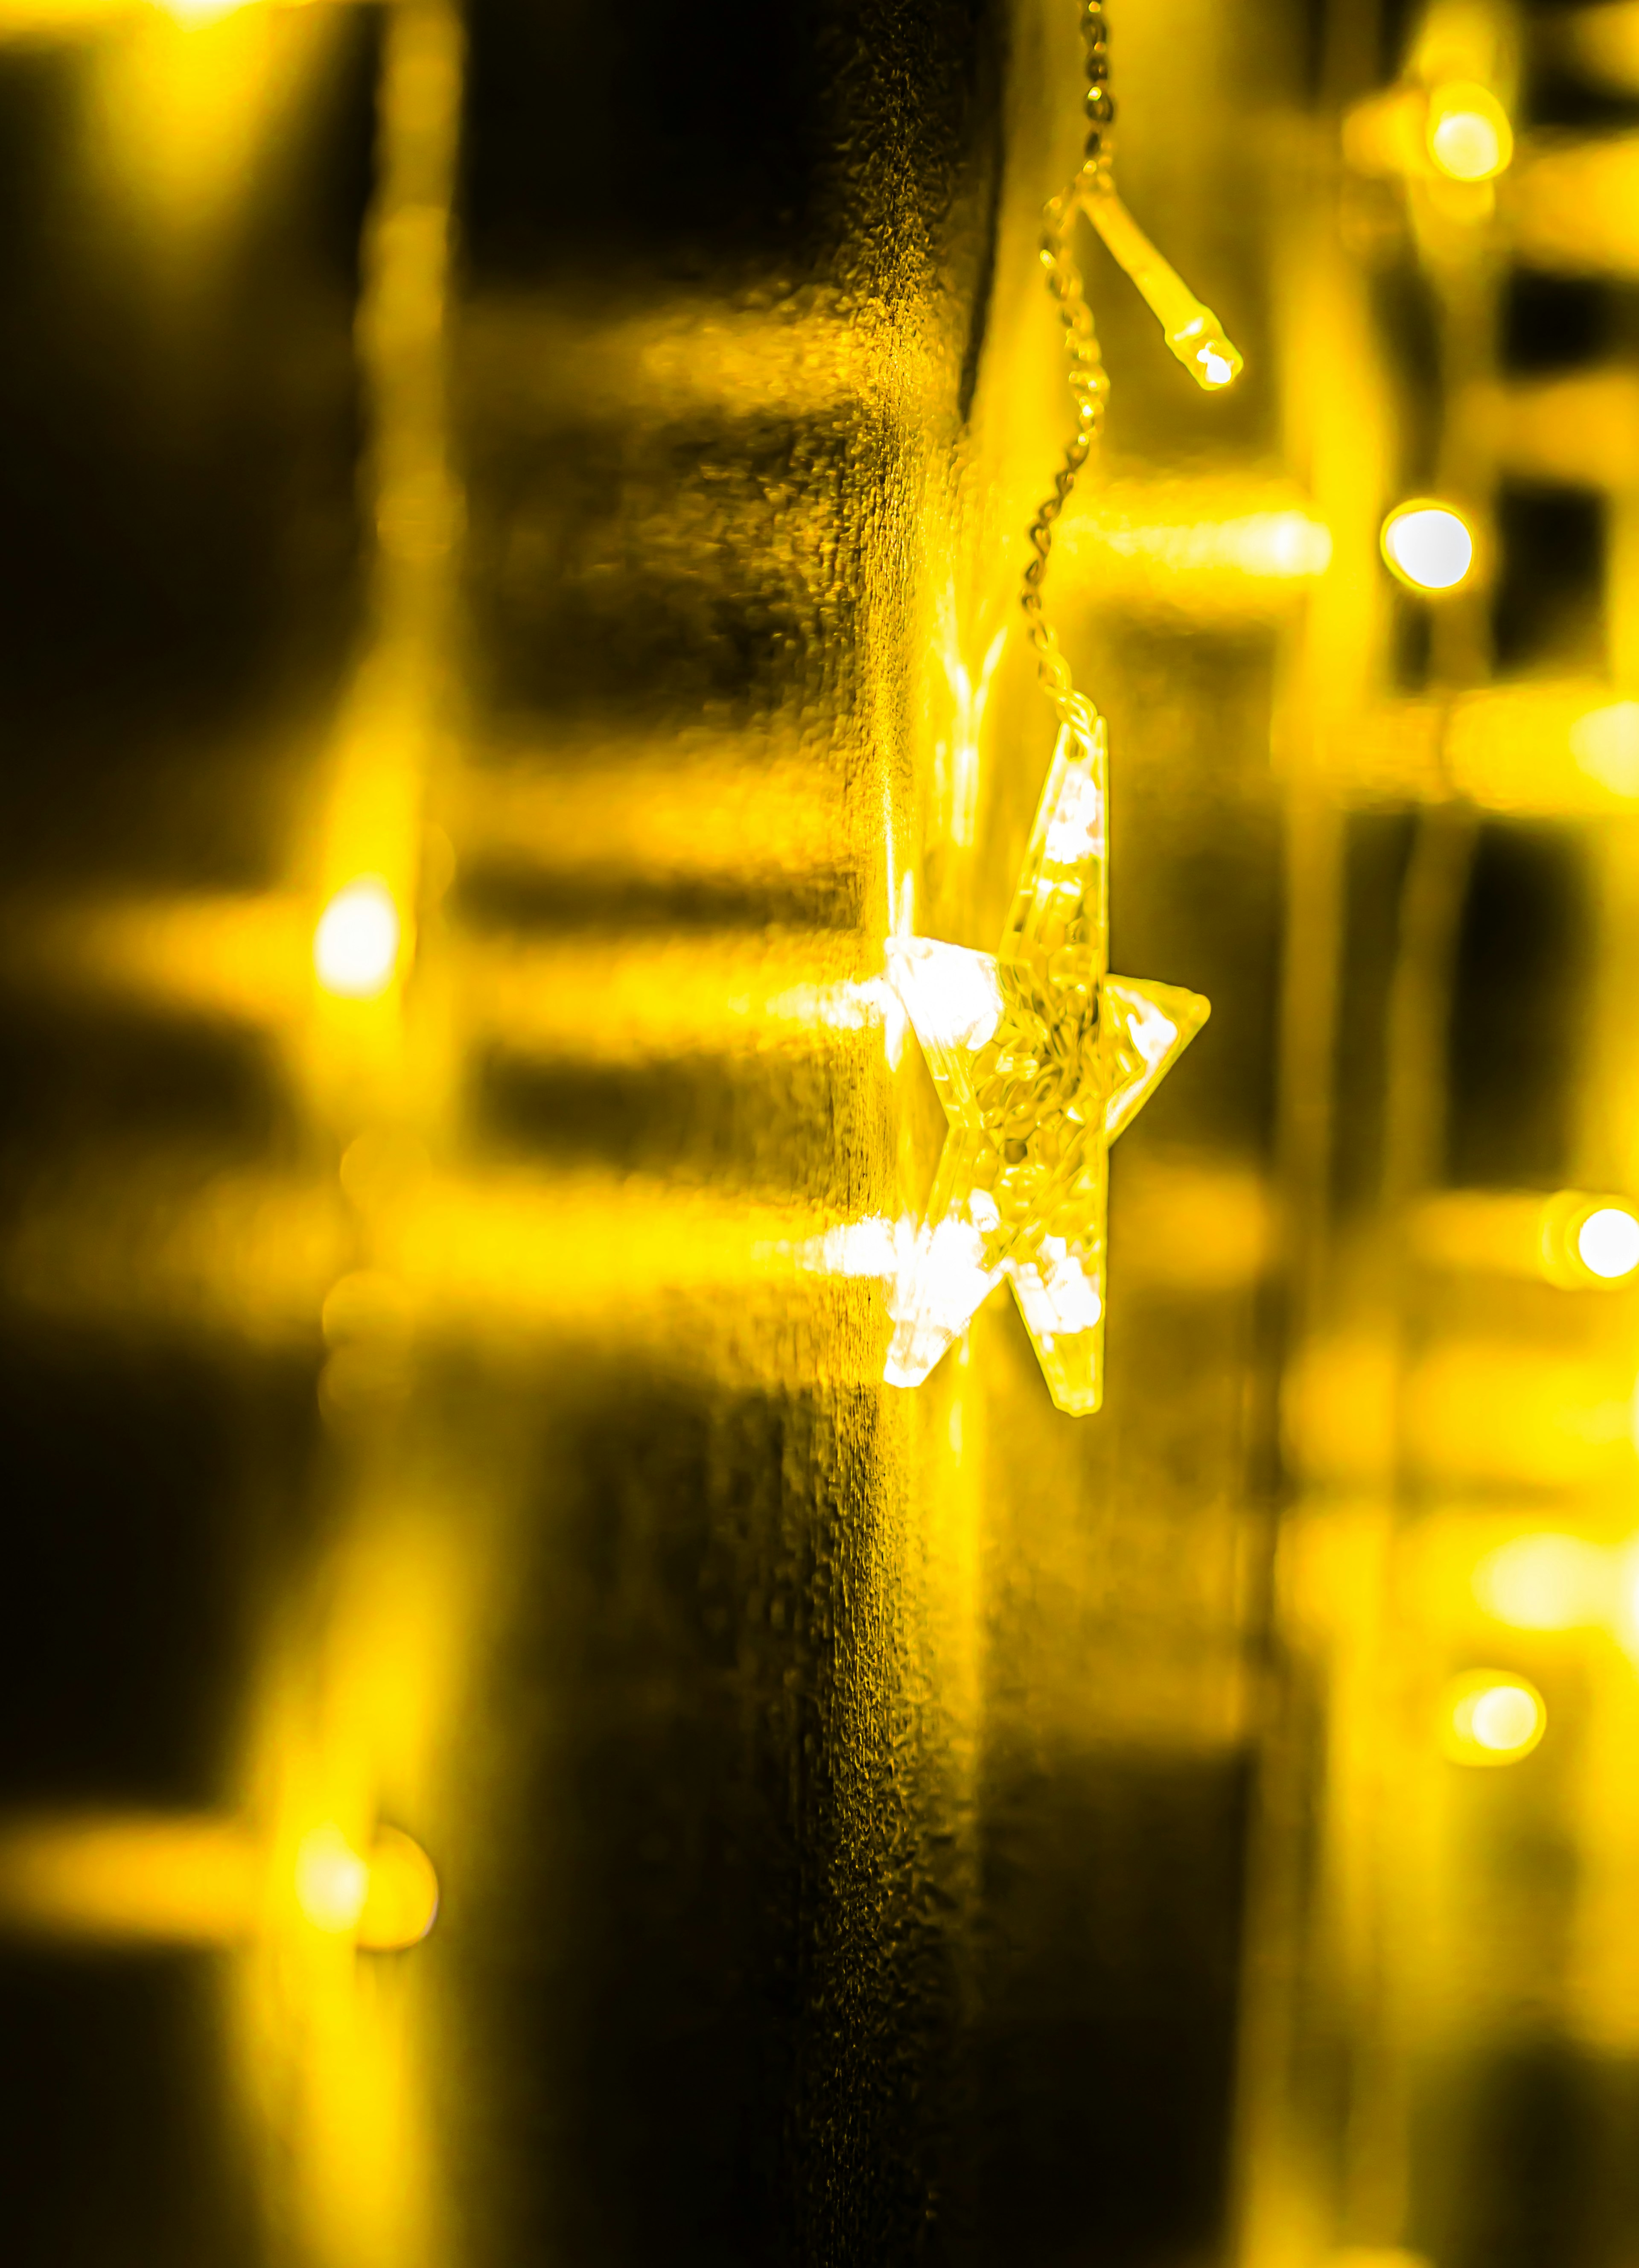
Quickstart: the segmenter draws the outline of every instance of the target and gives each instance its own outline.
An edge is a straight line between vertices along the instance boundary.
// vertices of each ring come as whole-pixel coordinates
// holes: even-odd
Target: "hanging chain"
[[[1054,526],[1100,433],[1109,387],[1092,313],[1086,301],[1082,277],[1067,243],[1086,188],[1108,174],[1114,105],[1110,93],[1107,33],[1103,0],[1085,0],[1082,26],[1086,46],[1084,108],[1089,121],[1084,166],[1073,181],[1045,207],[1039,255],[1063,325],[1076,424],[1050,497],[1044,500],[1028,532],[1034,556],[1026,567],[1022,600],[1037,659],[1039,678],[1062,723],[1081,733],[1089,734],[1096,719],[1092,704],[1074,688],[1071,673],[1043,609],[1042,587],[1050,557]]]

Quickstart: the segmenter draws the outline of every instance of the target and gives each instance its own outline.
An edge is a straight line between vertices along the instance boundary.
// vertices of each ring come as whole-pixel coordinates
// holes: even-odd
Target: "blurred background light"
[[[391,893],[382,880],[365,877],[345,887],[327,905],[314,932],[314,961],[321,983],[332,993],[343,998],[365,998],[377,997],[390,985],[397,961],[400,940],[400,917]]]
[[[310,1830],[302,1839],[297,1853],[294,1886],[297,1901],[303,1915],[315,1928],[333,1935],[351,1933],[363,1911],[370,1884],[370,1867],[335,1824],[326,1824]]]
[[[1606,1280],[1618,1280],[1630,1274],[1639,1263],[1639,1219],[1625,1209],[1604,1205],[1584,1220],[1577,1235],[1576,1248],[1579,1258],[1593,1274]]]
[[[1426,133],[1429,154],[1440,172],[1456,181],[1476,182],[1492,179],[1506,169],[1511,159],[1514,136],[1503,107],[1488,90],[1474,82],[1438,87],[1429,98]]]
[[[1487,1555],[1474,1572],[1473,1591],[1479,1603],[1497,1619],[1517,1628],[1554,1631],[1597,1626],[1606,1619],[1614,1591],[1610,1555],[1605,1550],[1568,1535],[1549,1533],[1522,1536]]]
[[[1466,1674],[1448,1689],[1443,1712],[1445,1750],[1452,1761],[1473,1765],[1501,1765],[1519,1762],[1539,1745],[1546,1730],[1547,1712],[1541,1696],[1528,1681],[1504,1672],[1484,1670]]]
[[[432,1929],[439,1907],[439,1889],[436,1873],[425,1851],[410,1837],[393,1828],[380,1828],[370,1848],[365,1895],[357,1918],[358,1943],[365,1949],[405,1949],[419,1942]]]
[[[1409,503],[1396,509],[1384,522],[1381,538],[1384,557],[1401,581],[1420,591],[1445,591],[1459,585],[1468,575],[1473,558],[1473,538],[1463,517],[1450,506],[1429,503]]]
[[[1579,768],[1624,798],[1639,794],[1639,703],[1627,700],[1591,711],[1572,725],[1570,747]]]

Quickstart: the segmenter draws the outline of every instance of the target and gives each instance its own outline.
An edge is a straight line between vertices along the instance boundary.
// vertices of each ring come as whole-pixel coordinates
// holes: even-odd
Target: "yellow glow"
[[[1472,1672],[1452,1683],[1446,1694],[1444,1745],[1451,1760],[1470,1765],[1502,1765],[1520,1761],[1538,1746],[1546,1730],[1547,1712],[1540,1695],[1527,1681],[1510,1673],[1486,1670]]]
[[[1606,1205],[1591,1214],[1583,1223],[1576,1241],[1578,1256],[1591,1272],[1605,1280],[1615,1280],[1629,1275],[1639,1263],[1639,1219],[1625,1209]]]
[[[301,1918],[327,1936],[349,1937],[366,1949],[408,1948],[428,1934],[440,1899],[436,1873],[418,1845],[396,1829],[380,1828],[365,1859],[334,1822],[321,1825],[302,1837],[283,1889],[272,1848],[233,1818],[101,1816],[21,1823],[0,1835],[0,1922],[31,1933],[98,1939],[112,1942],[168,1942],[224,1946],[244,1943],[288,1924],[292,1891]]]
[[[250,0],[163,0],[165,12],[179,24],[186,27],[210,23],[250,4]]]
[[[347,886],[329,902],[316,927],[314,942],[314,963],[321,985],[333,993],[348,998],[378,998],[391,983],[398,960],[401,921],[392,895],[383,880],[367,876]]]
[[[420,1942],[432,1928],[439,1910],[439,1892],[437,1876],[429,1859],[417,1844],[397,1830],[380,1829],[371,1849],[365,1893],[357,1918],[358,1942],[369,1949],[402,1949]]]
[[[807,1049],[824,1044],[824,1035],[868,1031],[900,1020],[897,999],[881,976],[862,974],[867,948],[863,940],[831,931],[794,932],[786,939],[726,930],[666,938],[602,939],[565,944],[466,942],[454,961],[454,986],[469,1028],[490,1045],[518,1057],[634,1061],[776,1047]]]
[[[1364,801],[1415,799],[1456,792],[1485,810],[1546,815],[1606,815],[1615,802],[1639,801],[1639,702],[1610,702],[1607,690],[1591,680],[1546,680],[1487,686],[1449,698],[1415,698],[1384,703],[1339,718],[1329,736],[1327,762],[1349,796]]]
[[[1422,139],[1427,114],[1417,88],[1400,85],[1355,105],[1344,117],[1342,131],[1343,153],[1347,165],[1360,172],[1380,176],[1407,175],[1419,172],[1427,161]]]
[[[640,878],[755,879],[823,872],[851,854],[840,793],[816,799],[812,757],[771,739],[761,741],[749,763],[743,748],[679,749],[669,743],[516,755],[513,760],[457,771],[447,784],[443,806],[460,864],[498,854],[513,866],[544,874],[615,871]]]
[[[1639,10],[1631,0],[1602,0],[1602,4],[1581,8],[1560,20],[1569,57],[1580,73],[1601,81],[1610,87],[1628,91],[1639,90]]]
[[[239,211],[271,146],[289,127],[336,33],[338,12],[331,8],[248,6],[233,0],[177,0],[165,8],[132,8],[115,35],[92,44],[86,61],[95,166],[122,215],[139,225],[173,275],[197,274],[196,260]]]
[[[1399,578],[1413,588],[1426,591],[1443,591],[1457,587],[1466,578],[1473,560],[1473,537],[1461,515],[1447,505],[1414,501],[1397,508],[1384,522],[1381,540],[1384,556]]]
[[[1064,575],[1095,583],[1100,600],[1140,611],[1196,616],[1268,613],[1285,607],[1303,585],[1324,575],[1333,554],[1331,533],[1308,507],[1300,491],[1274,483],[1195,475],[1185,479],[1111,480],[1066,519],[1054,555]]]
[[[1639,703],[1625,700],[1591,711],[1576,720],[1570,731],[1570,747],[1578,768],[1615,794],[1627,798],[1639,796]]]
[[[335,1825],[323,1825],[310,1831],[302,1840],[296,1859],[295,1893],[301,1912],[315,1928],[330,1934],[351,1934],[363,1912],[370,1885],[370,1867]]]
[[[1065,725],[1043,791],[1008,923],[996,956],[924,939],[895,939],[889,946],[889,975],[916,1033],[949,1125],[923,1225],[895,1284],[890,1304],[896,1327],[885,1368],[886,1382],[908,1389],[921,1383],[1004,1275],[1010,1280],[1056,1406],[1069,1415],[1093,1414],[1102,1403],[1108,1148],[1207,1020],[1208,1003],[1178,988],[1109,977],[1107,968],[1105,732],[1101,720],[1085,733]]]
[[[1628,490],[1639,484],[1639,375],[1619,365],[1597,366],[1548,379],[1476,386],[1466,394],[1461,413],[1466,431],[1495,454],[1501,464],[1530,477],[1589,487],[1605,492]]]
[[[1498,1754],[1519,1754],[1532,1744],[1542,1724],[1542,1712],[1533,1695],[1519,1685],[1495,1686],[1475,1698],[1469,1710],[1469,1723],[1474,1738],[1486,1750]]]
[[[1513,134],[1505,111],[1488,88],[1468,82],[1438,88],[1429,98],[1426,135],[1429,155],[1440,172],[1455,181],[1472,182],[1491,180],[1506,169],[1513,155]]]
[[[993,635],[975,674],[969,668],[958,647],[952,601],[948,595],[941,601],[941,643],[944,673],[951,703],[949,731],[934,743],[935,774],[950,841],[963,848],[974,841],[979,777],[980,742],[992,680],[1007,643],[1006,627]]]
[[[1488,1554],[1475,1570],[1473,1587],[1477,1601],[1490,1615],[1517,1629],[1561,1631],[1598,1626],[1606,1616],[1612,1591],[1609,1554],[1596,1546],[1561,1533],[1522,1536]]]
[[[1423,1201],[1414,1218],[1413,1236],[1422,1263],[1454,1272],[1539,1278],[1565,1289],[1587,1289],[1589,1277],[1618,1281],[1639,1264],[1639,1222],[1629,1205],[1617,1199],[1568,1189],[1545,1197],[1539,1191],[1451,1190]]]
[[[1111,187],[1102,181],[1083,190],[1083,207],[1110,252],[1131,279],[1162,326],[1170,350],[1205,391],[1216,391],[1229,384],[1244,367],[1243,357],[1228,337],[1214,312],[1198,300],[1140,228]]]
[[[310,1831],[299,1843],[295,1867],[295,1894],[301,1913],[314,1927],[329,1935],[355,1936],[361,1946],[372,1949],[398,1949],[415,1945],[429,1933],[438,1912],[439,1893],[435,1870],[418,1845],[396,1829],[379,1830],[367,1859],[354,1849],[338,1827],[328,1823]]]
[[[1181,328],[1166,332],[1167,342],[1174,354],[1205,391],[1217,391],[1229,385],[1244,367],[1244,357],[1222,331],[1217,317],[1203,306]]]
[[[259,897],[61,900],[42,908],[11,944],[7,961],[42,987],[90,987],[119,998],[159,1000],[167,1012],[284,1027],[300,1012],[308,993],[306,916],[298,901],[270,893]]]
[[[125,1941],[226,1945],[247,1937],[256,1922],[266,1863],[253,1837],[237,1821],[210,1817],[100,1816],[18,1822],[0,1835],[0,1917],[11,1927],[41,1933]]]
[[[1510,231],[1516,249],[1532,263],[1574,272],[1639,276],[1639,135],[1621,132],[1543,144],[1524,157],[1515,173],[1515,194],[1510,202]]]
[[[41,34],[70,34],[88,26],[103,25],[145,13],[142,0],[5,0],[0,10],[0,40]],[[158,12],[182,28],[205,25],[250,6],[252,0],[159,0]],[[304,4],[306,0],[285,0],[285,4]]]

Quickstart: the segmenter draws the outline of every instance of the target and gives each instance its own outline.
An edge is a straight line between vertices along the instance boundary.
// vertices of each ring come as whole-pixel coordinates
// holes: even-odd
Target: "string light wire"
[[[1108,31],[1102,0],[1085,0],[1081,25],[1086,44],[1084,108],[1089,122],[1083,164],[1069,184],[1045,207],[1039,257],[1062,324],[1076,423],[1050,495],[1041,503],[1027,533],[1032,555],[1024,571],[1022,600],[1039,678],[1062,725],[1089,742],[1098,719],[1093,703],[1078,691],[1045,609],[1042,593],[1057,522],[1101,434],[1111,386],[1082,273],[1069,244],[1077,215],[1084,213],[1160,322],[1170,350],[1205,391],[1219,391],[1234,380],[1244,363],[1213,311],[1197,299],[1129,215],[1114,188],[1112,136],[1115,107],[1109,87]]]

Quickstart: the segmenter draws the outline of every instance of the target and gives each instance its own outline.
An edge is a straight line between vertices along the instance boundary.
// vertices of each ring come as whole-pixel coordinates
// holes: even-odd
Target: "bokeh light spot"
[[[380,1829],[371,1851],[367,1890],[358,1919],[358,1943],[368,1949],[404,1949],[419,1942],[430,1932],[439,1911],[439,1889],[437,1874],[427,1855],[412,1838],[394,1828]]]
[[[1488,1554],[1474,1572],[1473,1590],[1477,1601],[1489,1613],[1515,1628],[1555,1631],[1596,1626],[1605,1618],[1613,1589],[1609,1554],[1594,1545],[1569,1535],[1548,1533],[1519,1537]]]
[[[1529,1682],[1511,1673],[1481,1669],[1460,1677],[1448,1689],[1443,1716],[1443,1738],[1447,1755],[1455,1762],[1471,1765],[1495,1766],[1519,1762],[1539,1744],[1547,1726],[1547,1711],[1541,1697]]]
[[[1381,540],[1384,556],[1393,571],[1410,586],[1425,592],[1456,588],[1468,574],[1474,556],[1472,534],[1460,514],[1445,505],[1417,504],[1399,507],[1385,521]]]
[[[1429,154],[1436,168],[1450,179],[1464,182],[1478,182],[1494,178],[1508,166],[1513,153],[1513,133],[1502,106],[1486,87],[1465,83],[1439,89],[1430,99],[1427,134]]]
[[[315,930],[314,953],[315,970],[325,989],[343,998],[367,998],[379,996],[390,984],[397,961],[400,937],[398,909],[385,883],[368,876],[345,887],[328,904]]]
[[[365,1860],[352,1848],[338,1827],[329,1823],[311,1830],[302,1840],[296,1857],[295,1882],[297,1902],[305,1918],[316,1928],[331,1935],[351,1933],[363,1913],[370,1886],[371,1870]]]
[[[1533,1696],[1519,1685],[1502,1685],[1492,1688],[1476,1698],[1472,1707],[1471,1722],[1474,1737],[1483,1748],[1498,1754],[1511,1754],[1525,1749],[1540,1727],[1541,1711]]]
[[[1591,1273],[1604,1280],[1616,1280],[1631,1273],[1639,1263],[1639,1219],[1625,1209],[1607,1205],[1591,1213],[1582,1225],[1576,1241],[1578,1258]]]

